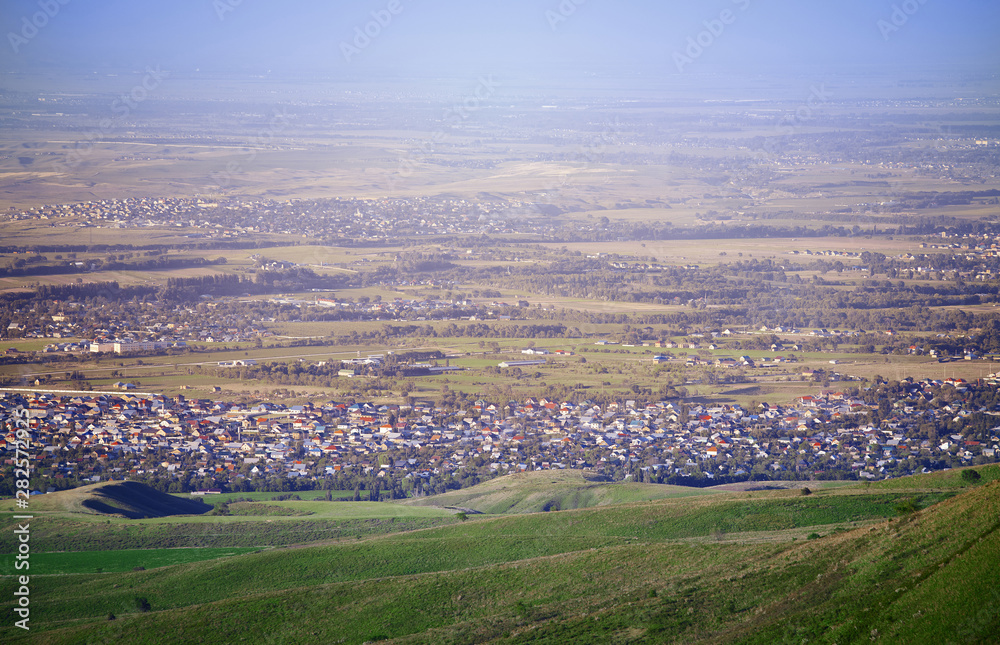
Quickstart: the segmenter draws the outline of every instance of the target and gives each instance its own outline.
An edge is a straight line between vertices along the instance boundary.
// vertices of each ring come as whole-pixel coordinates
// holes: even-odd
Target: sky
[[[1000,71],[1000,2],[993,0],[443,0],[0,0],[0,72],[28,73],[50,70],[84,73],[157,67],[180,72],[190,71],[359,78],[403,76],[444,77],[478,74],[543,78],[592,74],[691,75],[721,73],[775,75],[802,68],[847,73],[861,69],[917,74],[925,70],[967,67]]]

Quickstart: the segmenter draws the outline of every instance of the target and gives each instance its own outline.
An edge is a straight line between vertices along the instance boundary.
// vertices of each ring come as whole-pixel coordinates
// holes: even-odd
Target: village
[[[371,199],[337,198],[314,200],[219,199],[163,197],[110,199],[64,204],[47,204],[23,210],[13,210],[5,214],[10,221],[33,220],[48,221],[51,226],[122,228],[175,227],[184,235],[197,240],[235,240],[255,234],[299,235],[303,233],[328,239],[359,241],[376,241],[410,235],[536,233],[553,232],[554,226],[524,221],[525,216],[538,215],[537,208],[529,202],[518,200],[475,201],[449,198]]]
[[[973,384],[960,379],[904,381],[861,392],[821,392],[784,406],[759,403],[752,410],[736,405],[706,406],[665,401],[643,404],[628,400],[604,406],[532,399],[499,403],[479,401],[471,409],[449,410],[431,405],[381,405],[333,402],[290,406],[262,402],[249,408],[227,402],[135,393],[49,393],[6,390],[0,399],[0,410],[8,429],[0,444],[12,458],[15,441],[11,421],[17,408],[29,411],[34,474],[46,483],[43,492],[101,480],[132,478],[169,480],[171,493],[199,490],[317,490],[338,474],[452,484],[458,488],[463,471],[476,469],[480,478],[526,470],[584,469],[619,479],[699,485],[748,480],[881,479],[945,468],[994,462],[1000,443],[1000,422],[977,406],[977,399],[996,395],[997,376]],[[893,401],[880,396],[893,387],[900,395]]]

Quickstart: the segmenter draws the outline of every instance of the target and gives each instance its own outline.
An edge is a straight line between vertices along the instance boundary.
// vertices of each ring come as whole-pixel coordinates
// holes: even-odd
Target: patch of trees
[[[180,258],[161,255],[151,258],[140,258],[124,259],[124,256],[110,256],[106,259],[92,258],[78,264],[61,262],[53,264],[30,263],[20,260],[15,261],[13,265],[6,267],[0,267],[0,277],[11,276],[33,276],[84,273],[95,271],[112,271],[123,270],[146,271],[175,270],[175,269],[208,266],[225,262],[224,258],[213,260],[202,258]]]

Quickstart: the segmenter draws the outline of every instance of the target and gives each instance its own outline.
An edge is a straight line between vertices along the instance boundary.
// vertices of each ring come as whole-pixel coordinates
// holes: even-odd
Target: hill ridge
[[[40,511],[59,511],[92,515],[120,516],[130,519],[137,519],[183,515],[203,514],[214,508],[201,500],[180,497],[161,492],[141,482],[111,480],[81,487],[33,497],[31,501],[33,509]]]
[[[516,473],[497,477],[468,488],[404,501],[405,504],[464,509],[486,514],[514,514],[579,509],[631,502],[645,502],[665,499],[718,494],[723,491],[701,488],[628,482],[612,482],[602,478],[599,480],[582,471],[575,470]]]

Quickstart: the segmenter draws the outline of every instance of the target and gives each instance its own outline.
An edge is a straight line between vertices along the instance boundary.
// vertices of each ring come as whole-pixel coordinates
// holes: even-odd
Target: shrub
[[[915,499],[909,498],[901,501],[895,505],[895,510],[898,515],[906,515],[911,514],[920,510],[920,507]]]
[[[971,483],[977,482],[982,478],[979,472],[973,469],[967,469],[961,472],[961,478],[964,482]]]

